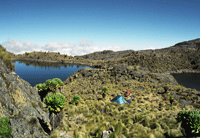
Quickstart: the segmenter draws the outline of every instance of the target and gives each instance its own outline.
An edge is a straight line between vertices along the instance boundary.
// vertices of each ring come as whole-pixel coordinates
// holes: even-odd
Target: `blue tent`
[[[112,102],[116,102],[120,104],[124,104],[128,102],[122,97],[124,96],[118,95],[112,100],[110,101]]]

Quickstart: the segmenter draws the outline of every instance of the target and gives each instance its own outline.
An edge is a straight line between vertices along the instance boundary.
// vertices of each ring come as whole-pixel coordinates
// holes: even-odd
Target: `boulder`
[[[127,67],[129,67],[129,66],[125,64],[119,64],[115,66],[112,69],[112,71],[116,70],[117,72],[116,76],[121,76],[126,74],[126,73],[132,76],[133,79],[139,78],[137,79],[141,82],[146,81],[148,76],[151,75],[155,76],[155,78],[152,78],[148,81],[155,83],[165,83],[169,84],[174,85],[174,86],[179,84],[176,80],[172,75],[169,74],[171,73],[152,73],[147,69],[149,68],[138,66],[138,69],[140,70],[135,70]]]
[[[151,73],[154,74],[157,80],[161,83],[165,83],[170,84],[174,86],[178,85],[179,84],[173,76],[169,74],[165,73]]]
[[[64,116],[63,113],[63,109],[61,112],[57,113],[51,113],[50,117],[52,129],[53,131],[59,124],[60,126],[60,122],[64,123],[63,122],[63,118]]]
[[[109,132],[107,131],[103,131],[102,134],[102,138],[109,138]]]

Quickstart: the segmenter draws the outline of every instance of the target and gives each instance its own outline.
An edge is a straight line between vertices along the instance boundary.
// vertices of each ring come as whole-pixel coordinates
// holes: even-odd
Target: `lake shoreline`
[[[99,64],[92,63],[94,62],[90,63],[85,63],[78,61],[71,60],[69,61],[62,61],[58,60],[60,61],[44,60],[37,59],[21,58],[12,58],[9,60],[14,61],[27,61],[40,62],[55,63],[67,64],[71,64],[83,66],[89,66],[93,68],[97,68],[105,69],[109,71],[111,69],[107,69],[104,67],[102,68],[102,65],[98,63]],[[162,72],[151,72],[153,73],[157,73],[170,74],[174,74],[189,73],[200,73],[200,71],[192,69],[181,69],[177,70],[174,70]]]

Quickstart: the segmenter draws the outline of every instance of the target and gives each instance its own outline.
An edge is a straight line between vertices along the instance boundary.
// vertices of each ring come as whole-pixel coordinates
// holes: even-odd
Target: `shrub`
[[[191,130],[193,134],[194,133],[199,133],[200,129],[200,111],[198,110],[193,110],[189,111],[183,110],[184,111],[180,111],[177,115],[177,118],[176,118],[178,122],[182,121],[183,124],[187,124],[187,129]]]
[[[57,78],[52,79],[56,81],[57,81],[60,86],[64,86],[64,84],[61,79]]]
[[[62,95],[58,93],[54,93],[56,94],[51,94],[46,97],[45,100],[45,105],[50,108],[51,111],[59,112],[60,110],[60,108],[64,108],[65,103],[66,105],[65,101],[65,97]]]
[[[80,96],[76,95],[75,95],[71,102],[72,104],[76,103],[80,100]]]
[[[66,56],[68,55],[64,55],[64,58],[68,57]]]
[[[51,83],[51,81],[53,80],[49,79],[47,80],[46,80],[45,84],[49,87]]]
[[[11,137],[12,135],[12,129],[9,124],[9,117],[4,117],[6,118],[0,118],[0,137],[3,138]]]
[[[64,84],[61,79],[57,78],[55,78],[51,80],[51,79],[46,80],[46,82],[42,84],[42,83],[36,85],[35,87],[38,88],[39,91],[43,90],[47,90],[49,88],[52,90],[56,89],[58,86],[64,86]]]
[[[51,90],[56,89],[59,85],[57,81],[56,80],[52,80],[50,86],[49,87]]]
[[[105,92],[109,89],[106,87],[104,87],[103,90]]]
[[[43,90],[47,90],[48,86],[44,83],[43,84],[41,83],[39,84],[38,84],[34,87],[38,88],[39,91]]]
[[[30,54],[26,52],[25,51],[25,56],[28,56]]]

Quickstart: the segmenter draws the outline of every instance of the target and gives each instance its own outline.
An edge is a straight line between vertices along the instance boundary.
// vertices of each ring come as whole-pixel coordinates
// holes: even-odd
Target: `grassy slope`
[[[166,133],[171,136],[181,136],[183,131],[179,124],[175,119],[178,112],[182,110],[189,110],[196,109],[192,106],[182,108],[179,106],[177,101],[174,102],[172,110],[169,110],[170,103],[169,102],[169,97],[172,91],[176,91],[184,98],[184,95],[180,94],[189,91],[193,93],[198,93],[193,89],[187,89],[181,86],[177,86],[165,85],[169,88],[168,93],[161,95],[154,94],[155,89],[157,91],[164,89],[163,87],[157,90],[155,88],[155,84],[148,82],[142,83],[135,80],[132,80],[130,76],[126,76],[126,78],[119,78],[118,84],[113,83],[114,77],[109,76],[107,72],[101,72],[105,73],[102,79],[96,78],[92,78],[80,81],[76,80],[64,86],[64,91],[67,104],[64,109],[65,118],[64,119],[64,126],[59,126],[58,131],[69,131],[66,133],[72,136],[76,133],[80,136],[88,135],[88,133],[97,135],[100,131],[107,130],[108,125],[113,125],[115,128],[117,136],[124,135],[127,137],[165,137],[164,134]],[[138,63],[142,66],[147,66],[151,71],[158,70],[162,71],[167,70],[170,65],[175,69],[193,67],[189,62],[188,57],[194,55],[190,60],[193,60],[200,55],[191,51],[191,54],[183,53],[179,57],[176,53],[168,55],[170,54],[161,55],[162,59],[151,55],[143,58],[141,54],[131,55],[128,57],[122,59],[111,61],[104,61],[110,64],[127,63],[130,65],[137,65]],[[32,53],[21,55],[13,55],[7,58],[21,58],[23,57],[56,60],[77,60],[77,58],[61,55],[57,53],[46,54],[44,53],[37,53],[32,52]],[[127,89],[134,95],[131,103],[122,105],[116,104],[110,102],[111,94],[118,94],[123,95]],[[99,101],[95,99],[95,93],[99,97],[101,97],[101,92],[104,87],[108,87],[108,96],[104,99]],[[78,105],[71,105],[69,102],[75,94],[79,95],[81,99]],[[100,61],[96,61],[81,59],[82,62],[102,62]],[[144,114],[137,111],[139,110],[143,110]],[[1,52],[2,56],[6,52]],[[5,57],[3,61],[8,61]],[[126,100],[131,99],[128,96]],[[96,85],[92,85],[93,81]],[[119,122],[120,126],[116,126]],[[172,58],[168,57],[172,55]],[[107,82],[103,84],[102,82]],[[126,85],[123,83],[126,82]],[[69,130],[66,128],[69,127]]]

